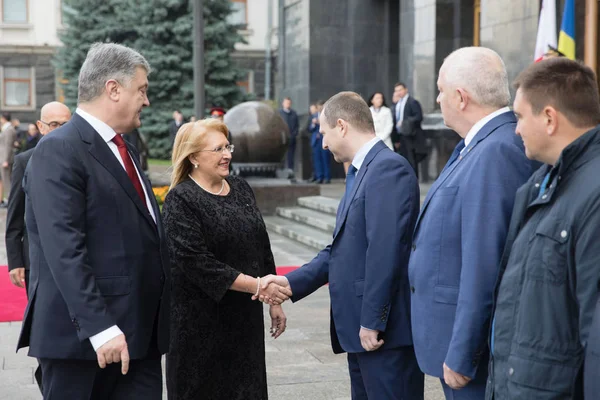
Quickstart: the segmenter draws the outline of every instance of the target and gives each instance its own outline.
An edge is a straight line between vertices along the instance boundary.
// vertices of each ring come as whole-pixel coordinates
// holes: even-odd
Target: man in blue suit
[[[320,130],[319,116],[323,106],[318,103],[317,108],[318,111],[310,116],[311,120],[309,126],[309,130],[311,133],[311,144],[313,160],[314,174],[314,180],[320,183],[331,183],[330,161],[331,163],[330,151],[322,146],[323,139]]]
[[[407,273],[408,259],[414,224],[418,214],[419,188],[414,171],[406,160],[389,149],[375,134],[371,113],[365,101],[357,93],[341,92],[327,101],[319,118],[324,148],[330,149],[337,162],[350,162],[346,182],[346,192],[340,203],[332,243],[319,253],[311,262],[284,277],[270,277],[263,280],[264,286],[273,280],[292,289],[294,303],[328,283],[331,297],[331,336],[333,351],[337,353],[347,352],[352,388],[352,398],[356,400],[423,399],[424,378],[417,365],[412,344],[410,324],[410,297]]]
[[[507,74],[503,61],[493,50],[479,47],[458,49],[446,58],[440,70],[438,82],[439,95],[437,101],[440,105],[445,124],[457,132],[462,138],[441,174],[429,191],[416,224],[409,266],[413,338],[420,369],[427,374],[440,378],[447,399],[484,399],[489,351],[487,342],[494,285],[509,223],[516,191],[530,177],[535,165],[526,158],[521,139],[515,135],[516,118],[508,106],[510,99]]]

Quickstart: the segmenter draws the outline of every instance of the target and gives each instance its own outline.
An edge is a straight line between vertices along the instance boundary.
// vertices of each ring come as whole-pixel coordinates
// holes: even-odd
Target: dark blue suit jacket
[[[478,368],[486,368],[485,357],[488,352],[487,341],[494,286],[510,220],[516,191],[531,175],[536,165],[526,158],[522,141],[515,133],[516,121],[513,112],[506,112],[494,118],[483,127],[457,160],[445,168],[428,193],[415,228],[409,271],[412,295],[412,317],[413,337],[417,358],[422,372],[442,378],[444,362],[454,371],[473,378]]]
[[[381,140],[369,152],[356,176],[349,198],[341,201],[332,243],[307,264],[287,275],[293,292],[292,301],[298,301],[328,282],[331,299],[331,336],[334,353],[348,352],[353,353],[365,352],[359,338],[360,326],[380,331],[385,343],[382,350],[412,344],[410,324],[410,298],[407,273],[408,259],[413,228],[418,214],[419,188],[414,172],[406,160],[392,151]]]
[[[151,346],[165,354],[169,344],[169,316],[170,276],[168,254],[159,209],[148,180],[141,174],[158,223],[154,222],[146,206],[139,197],[125,171],[102,137],[79,114],[74,114],[70,122],[47,135],[40,141],[28,165],[24,180],[26,196],[26,219],[30,248],[30,301],[27,307],[18,348],[30,346],[29,355],[39,358],[96,360],[96,355],[88,338],[116,324],[125,333],[131,359],[145,358]],[[156,322],[158,343],[150,343]],[[142,171],[136,156],[132,156],[138,170]]]
[[[311,133],[311,140],[310,138],[311,147],[316,147],[321,148],[322,146],[322,136],[320,132],[320,124],[313,124],[311,119],[316,118],[318,121],[319,115],[319,113],[312,114],[314,115],[309,116],[310,120],[309,125],[309,130]]]

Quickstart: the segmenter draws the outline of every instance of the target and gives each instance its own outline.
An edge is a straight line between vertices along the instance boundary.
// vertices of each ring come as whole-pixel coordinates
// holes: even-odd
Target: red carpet
[[[0,266],[0,322],[18,321],[22,320],[27,302],[25,289],[18,288],[11,283],[8,272],[8,266]]]
[[[277,275],[284,275],[300,267],[296,266],[278,266],[277,268],[276,266]]]
[[[25,289],[18,288],[11,283],[8,273],[8,266],[0,266],[0,322],[20,321],[22,320],[27,302]],[[297,266],[282,266],[277,268],[277,275],[284,275],[298,268]]]

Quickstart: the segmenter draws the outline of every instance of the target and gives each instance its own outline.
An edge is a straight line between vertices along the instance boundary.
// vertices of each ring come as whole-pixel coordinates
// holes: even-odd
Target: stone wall
[[[539,16],[539,2],[531,0],[520,0],[511,2],[510,8],[505,0],[483,0],[481,7],[481,45],[495,50],[503,59],[507,68],[510,83],[526,67],[533,63]],[[560,26],[560,14],[558,14],[557,28]]]

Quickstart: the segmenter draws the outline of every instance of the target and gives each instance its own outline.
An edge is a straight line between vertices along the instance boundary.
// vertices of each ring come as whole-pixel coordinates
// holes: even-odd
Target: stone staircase
[[[331,243],[339,200],[333,197],[319,196],[299,197],[295,207],[277,207],[274,215],[264,217],[265,223],[269,232],[285,238],[294,242],[303,244],[313,250],[320,251]],[[431,184],[421,184],[421,204],[424,200]],[[332,196],[342,196],[343,185],[334,189],[327,193]]]
[[[339,204],[338,200],[332,198],[321,196],[311,196],[298,198],[297,206],[293,207],[278,207],[274,216],[265,216],[264,219],[268,230],[295,241],[303,244],[317,251],[321,250],[331,243],[333,233],[335,226],[336,212]]]

